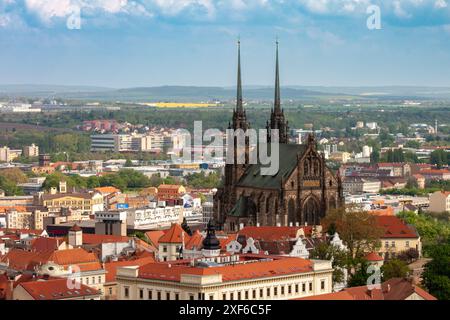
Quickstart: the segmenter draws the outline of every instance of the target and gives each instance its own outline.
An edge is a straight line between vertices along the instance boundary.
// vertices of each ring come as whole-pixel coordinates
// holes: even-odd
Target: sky
[[[282,85],[322,86],[382,86],[387,85],[450,86],[450,0],[158,0],[0,0],[0,84],[33,84],[88,85],[119,88],[170,85],[221,86],[234,86],[236,81],[236,41],[241,38],[243,85],[274,85],[275,41],[279,38],[281,78]],[[380,21],[380,28],[368,28],[368,19],[370,24]]]

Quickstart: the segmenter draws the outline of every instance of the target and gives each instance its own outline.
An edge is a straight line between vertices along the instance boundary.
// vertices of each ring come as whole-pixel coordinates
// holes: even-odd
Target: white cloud
[[[447,7],[447,4],[445,0],[436,0],[435,5],[434,3],[435,8],[440,8],[438,9],[445,8]]]

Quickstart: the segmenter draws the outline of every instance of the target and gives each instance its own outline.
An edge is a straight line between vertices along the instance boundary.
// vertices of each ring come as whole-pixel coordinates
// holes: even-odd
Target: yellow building
[[[85,193],[70,193],[64,194],[60,193],[56,194],[46,194],[42,196],[41,201],[42,205],[46,207],[49,212],[60,212],[62,208],[66,208],[74,210],[78,210],[85,214],[95,214],[95,212],[102,211],[104,210],[103,196],[97,192],[93,192],[91,193],[87,192]]]
[[[422,245],[420,236],[412,226],[408,225],[399,218],[395,216],[376,216],[377,222],[380,228],[384,229],[384,233],[381,237],[381,246],[378,253],[381,256],[386,260],[395,258],[400,253],[412,249],[416,249],[420,258],[422,255]]]

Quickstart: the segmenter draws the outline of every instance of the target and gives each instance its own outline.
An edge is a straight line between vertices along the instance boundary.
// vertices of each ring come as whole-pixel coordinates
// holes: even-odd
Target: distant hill
[[[231,100],[235,98],[236,92],[235,87],[214,87],[180,86],[141,87],[118,89],[102,87],[81,86],[45,85],[33,85],[0,85],[0,96],[12,97],[57,98],[81,100],[136,102],[185,101],[194,101]],[[381,99],[450,99],[450,87],[426,87],[390,86],[368,87],[333,87],[311,86],[287,86],[282,88],[282,98],[290,100],[318,100],[343,99]],[[244,95],[246,99],[257,100],[272,100],[274,93],[273,87],[265,86],[249,86],[244,88]]]

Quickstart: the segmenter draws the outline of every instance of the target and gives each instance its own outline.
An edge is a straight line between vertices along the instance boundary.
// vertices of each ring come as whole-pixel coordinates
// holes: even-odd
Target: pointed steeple
[[[280,83],[279,60],[279,43],[277,38],[276,45],[276,52],[275,89],[275,93],[274,106],[271,111],[270,126],[268,123],[267,130],[267,141],[271,143],[271,134],[272,130],[279,130],[279,143],[286,144],[289,142],[289,129],[287,121],[285,119],[284,112],[281,107],[281,96]]]
[[[241,63],[240,44],[240,38],[238,41],[238,65],[237,84],[237,100],[236,109],[239,113],[239,111],[243,111],[243,102],[242,87],[241,68]]]
[[[275,98],[274,105],[275,113],[277,113],[281,112],[281,101],[280,84],[279,65],[279,43],[277,38],[276,45],[276,70],[275,89]]]

